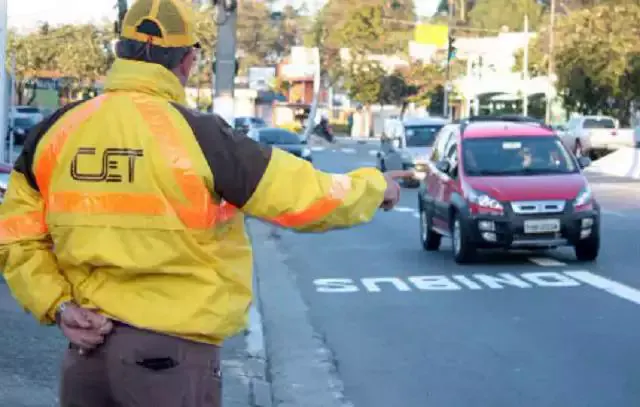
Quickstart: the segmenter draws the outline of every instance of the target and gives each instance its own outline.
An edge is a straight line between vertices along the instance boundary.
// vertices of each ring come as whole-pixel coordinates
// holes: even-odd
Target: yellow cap
[[[120,38],[152,43],[157,46],[168,48],[191,47],[199,47],[199,42],[195,33],[195,15],[192,7],[183,0],[136,0],[129,9],[124,19]]]

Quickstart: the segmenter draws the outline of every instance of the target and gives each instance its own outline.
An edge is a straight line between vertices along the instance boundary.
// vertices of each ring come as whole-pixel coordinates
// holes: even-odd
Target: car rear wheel
[[[422,209],[420,211],[420,237],[423,249],[427,251],[434,251],[438,250],[441,244],[442,236],[436,232],[432,228],[432,216]]]
[[[598,257],[600,245],[600,239],[598,234],[595,234],[590,237],[586,239],[579,241],[574,247],[576,257],[578,261],[584,262],[588,262],[595,261]]]
[[[470,241],[466,233],[461,220],[458,214],[454,214],[454,217],[451,228],[452,244],[452,249],[455,262],[459,264],[466,264],[472,262],[475,257],[476,249]]]

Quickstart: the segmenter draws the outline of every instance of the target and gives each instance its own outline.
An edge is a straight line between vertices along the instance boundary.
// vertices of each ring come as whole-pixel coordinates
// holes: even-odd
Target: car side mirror
[[[451,164],[446,160],[441,160],[436,164],[436,168],[440,171],[444,173],[448,174],[451,169]]]
[[[591,165],[592,161],[589,157],[583,156],[582,156],[577,159],[579,167],[583,169]]]

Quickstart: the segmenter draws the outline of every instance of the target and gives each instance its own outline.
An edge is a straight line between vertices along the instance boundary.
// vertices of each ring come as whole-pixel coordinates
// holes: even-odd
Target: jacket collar
[[[117,59],[112,66],[106,78],[105,91],[109,92],[118,91],[130,91],[143,93],[159,97],[182,104],[186,104],[186,96],[184,88],[177,77],[171,72],[162,66],[155,64],[121,59]]]

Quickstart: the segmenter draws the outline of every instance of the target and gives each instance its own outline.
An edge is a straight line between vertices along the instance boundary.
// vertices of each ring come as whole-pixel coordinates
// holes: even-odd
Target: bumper
[[[573,245],[599,233],[600,213],[598,206],[592,209],[575,212],[572,207],[563,213],[553,214],[522,215],[507,211],[502,216],[484,215],[470,215],[466,221],[465,229],[474,245],[481,248],[533,249],[538,248],[549,248]],[[525,221],[546,220],[553,220],[559,220],[560,231],[537,233],[525,233]]]

